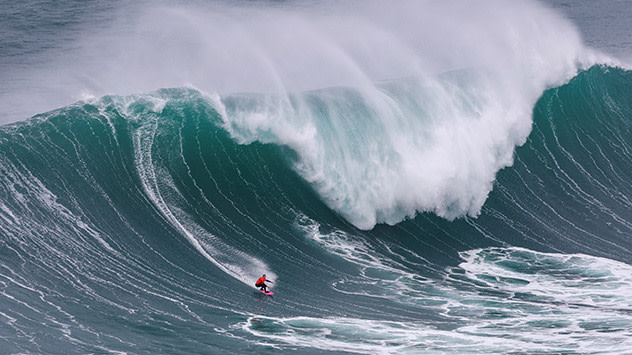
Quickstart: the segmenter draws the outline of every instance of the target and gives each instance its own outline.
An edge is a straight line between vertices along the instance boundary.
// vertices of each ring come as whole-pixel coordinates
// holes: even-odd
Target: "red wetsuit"
[[[266,281],[270,281],[266,279],[265,275],[261,277],[256,281],[255,286],[261,289],[262,291],[267,292],[267,287],[268,287],[265,283]],[[270,282],[272,282],[271,280]]]

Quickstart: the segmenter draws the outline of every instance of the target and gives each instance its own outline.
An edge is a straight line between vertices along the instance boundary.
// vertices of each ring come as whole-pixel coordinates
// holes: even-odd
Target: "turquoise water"
[[[516,23],[512,33],[473,45],[436,22],[399,42],[392,39],[415,27],[403,22],[420,4],[404,2],[391,8],[398,22],[383,18],[379,2],[354,17],[342,5],[340,17],[329,17],[324,8],[286,5],[243,6],[245,21],[223,5],[215,18],[201,4],[167,4],[136,18],[134,10],[116,19],[137,18],[129,44],[142,46],[138,57],[109,56],[89,46],[84,53],[104,55],[101,75],[78,55],[75,69],[103,87],[93,86],[81,100],[0,127],[0,347],[3,353],[232,353],[625,353],[632,347],[631,201],[630,129],[632,73],[610,56],[586,48],[576,30],[563,17],[534,3],[497,6],[497,13],[511,19],[533,16]],[[435,5],[425,9],[429,18],[450,14],[472,18],[475,34],[507,25],[503,20],[491,25],[486,12]],[[166,61],[147,62],[108,72],[108,63],[155,55],[154,43],[139,45],[147,32],[162,34]],[[184,36],[187,49],[201,45],[197,59],[215,59],[216,71],[178,56],[166,43]],[[243,36],[260,40],[258,63],[241,66]],[[295,70],[305,57],[292,51],[299,42],[309,56],[323,50],[326,54],[309,63],[316,78]],[[252,283],[265,272],[272,281],[273,297],[260,294]],[[206,80],[165,86],[193,68]],[[187,18],[158,32],[147,18]],[[230,20],[239,21],[241,32],[206,33]],[[72,40],[85,26],[80,22],[59,25]],[[428,42],[426,30],[443,29],[444,43]],[[133,27],[114,30],[104,21],[105,33],[94,38],[113,38]],[[211,44],[221,39],[224,50],[237,58],[225,62]],[[172,65],[178,67],[158,80],[149,74]],[[257,36],[261,27],[279,35],[273,41]],[[373,38],[356,42],[353,37],[370,27]],[[4,73],[21,73],[18,65],[5,60]],[[241,83],[250,68],[261,81]],[[435,57],[419,54],[428,48],[445,48]],[[288,24],[294,26],[296,36],[279,37]],[[511,54],[498,58],[517,39],[522,41]],[[66,89],[78,89],[74,78],[66,78]],[[209,36],[187,36],[192,27]],[[462,53],[469,53],[470,65],[462,65]],[[545,30],[558,28],[563,41]],[[129,73],[146,66],[143,75]]]

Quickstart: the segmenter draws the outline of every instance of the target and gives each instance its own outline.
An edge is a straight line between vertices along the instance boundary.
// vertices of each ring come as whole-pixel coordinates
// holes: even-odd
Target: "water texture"
[[[268,2],[124,4],[68,1],[61,6],[77,16],[41,3],[2,4],[2,47],[0,106],[4,125],[0,127],[0,348],[2,353],[314,353],[410,354],[481,353],[552,354],[625,353],[632,348],[632,208],[632,120],[632,72],[625,66],[625,41],[596,48],[582,38],[585,4],[518,2],[370,2],[360,10],[349,3]],[[273,280],[273,297],[260,294],[252,284],[264,272]]]

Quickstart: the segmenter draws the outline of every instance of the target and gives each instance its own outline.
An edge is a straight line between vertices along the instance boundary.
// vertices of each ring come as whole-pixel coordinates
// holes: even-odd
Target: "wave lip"
[[[375,16],[378,5],[358,14],[363,21],[350,21],[346,35],[336,36],[331,32],[331,23],[317,16],[304,18],[309,35],[319,38],[304,45],[315,52],[322,46],[321,65],[314,68],[317,78],[331,79],[330,86],[304,90],[286,70],[294,72],[295,58],[283,48],[297,38],[283,36],[288,42],[275,45],[272,53],[262,50],[282,90],[268,94],[222,95],[215,108],[223,113],[224,127],[238,141],[244,143],[256,141],[287,146],[297,153],[294,167],[314,188],[328,205],[360,229],[370,229],[378,223],[395,224],[420,212],[432,212],[447,219],[478,215],[490,192],[497,172],[513,163],[514,148],[525,142],[531,129],[533,107],[544,90],[568,81],[580,70],[603,58],[584,47],[576,30],[566,21],[534,3],[525,2],[515,6],[492,0],[457,10],[451,5],[401,3],[392,10],[405,18],[428,11],[435,16],[451,16],[470,25],[473,32],[451,31],[435,21],[424,22],[414,29]],[[384,36],[400,38],[392,49],[415,65],[403,65],[380,51]],[[348,40],[349,33],[357,33],[365,50],[361,53],[375,59],[375,63],[367,63],[366,57],[359,55],[358,44]],[[330,68],[346,68],[352,77],[331,76]],[[364,37],[367,24],[383,36]],[[445,31],[439,45],[433,35],[436,31]],[[304,78],[299,83],[323,85],[322,81],[314,81]],[[351,16],[343,11],[340,17]]]

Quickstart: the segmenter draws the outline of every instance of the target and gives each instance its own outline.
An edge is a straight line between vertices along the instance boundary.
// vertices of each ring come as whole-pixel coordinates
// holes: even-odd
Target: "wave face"
[[[470,209],[448,204],[462,215],[455,219],[441,218],[437,205],[415,215],[406,209],[388,216],[410,217],[393,225],[379,224],[368,230],[353,217],[373,201],[353,196],[361,194],[344,172],[329,176],[368,151],[376,160],[375,171],[364,171],[364,190],[379,197],[385,191],[381,183],[390,176],[400,185],[396,148],[379,152],[384,126],[363,95],[353,88],[337,87],[308,92],[283,103],[277,96],[258,94],[211,96],[194,89],[162,89],[147,95],[109,96],[89,102],[81,102],[2,128],[0,132],[0,290],[0,346],[8,352],[125,352],[136,353],[249,352],[267,348],[310,352],[413,353],[428,351],[465,353],[534,352],[624,352],[631,348],[632,313],[630,179],[632,73],[619,68],[596,66],[580,73],[568,83],[545,91],[534,106],[532,132],[509,159],[514,165],[500,170],[476,218],[466,216]],[[333,123],[334,116],[343,118],[337,124],[353,125],[361,116],[367,120],[347,131],[355,146],[378,140],[360,151],[327,152],[323,158],[300,146]],[[290,107],[322,120],[322,127],[289,121],[285,137],[277,126],[265,127],[256,117]],[[407,110],[416,110],[407,93],[425,91],[419,82],[401,79],[377,87]],[[278,294],[272,298],[256,293],[251,285],[260,273],[268,273]],[[334,129],[321,143],[323,149],[342,150],[353,145],[335,147]],[[448,181],[456,196],[470,177]],[[373,180],[368,176],[386,169],[388,175]],[[411,201],[421,198],[411,189]],[[476,103],[462,110],[476,111]]]

